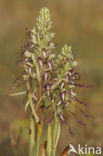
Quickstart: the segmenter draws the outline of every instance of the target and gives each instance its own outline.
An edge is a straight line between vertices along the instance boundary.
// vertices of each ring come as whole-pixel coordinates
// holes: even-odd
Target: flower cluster
[[[66,122],[63,116],[64,110],[68,110],[73,116],[80,124],[85,124],[79,120],[76,116],[74,112],[71,111],[70,106],[71,102],[74,106],[76,102],[85,106],[87,105],[76,97],[75,88],[78,87],[90,87],[88,86],[82,85],[77,83],[80,78],[80,74],[74,70],[77,65],[77,62],[73,60],[73,56],[72,51],[70,46],[65,45],[59,53],[56,52],[56,43],[52,42],[55,35],[54,33],[51,33],[52,24],[49,10],[46,8],[42,8],[44,9],[41,9],[39,17],[38,17],[34,28],[28,32],[28,39],[22,54],[22,59],[21,64],[24,70],[23,73],[22,77],[23,81],[26,85],[26,89],[25,94],[26,92],[27,96],[26,110],[30,104],[30,106],[36,122],[40,122],[40,118],[38,115],[38,109],[39,109],[44,112],[45,112],[51,108],[53,114],[49,122],[52,121],[53,117],[54,117],[55,113],[60,117],[60,119],[68,125],[71,134],[71,130],[69,125],[67,121]],[[82,114],[87,117],[90,117],[78,106],[77,106]]]

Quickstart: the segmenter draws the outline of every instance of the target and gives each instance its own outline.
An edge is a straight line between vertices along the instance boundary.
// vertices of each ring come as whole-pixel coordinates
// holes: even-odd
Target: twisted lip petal
[[[90,85],[80,84],[75,84],[77,83],[73,84],[78,87],[84,87],[85,88],[94,87],[94,85]]]
[[[63,120],[61,119],[66,125],[68,128],[70,135],[73,135],[73,133],[69,124],[65,119]],[[60,114],[58,115],[60,116]],[[60,117],[60,118],[61,118],[62,117]]]
[[[69,111],[73,116],[78,123],[82,125],[86,126],[87,124],[79,120],[75,114],[74,112],[73,114],[73,112],[69,110]]]
[[[49,121],[48,120],[49,125],[53,120],[54,119],[55,111],[54,112],[53,110],[52,115]]]
[[[86,117],[88,118],[92,118],[94,116],[86,114],[83,110],[79,108],[80,112]]]
[[[87,104],[79,100],[75,97],[73,98],[79,103],[84,105],[85,106],[89,106]]]

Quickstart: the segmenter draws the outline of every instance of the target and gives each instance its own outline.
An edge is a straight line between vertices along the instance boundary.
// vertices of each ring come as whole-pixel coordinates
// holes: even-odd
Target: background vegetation
[[[40,9],[45,6],[51,10],[53,23],[54,27],[53,29],[56,34],[56,40],[60,44],[57,47],[58,52],[65,42],[68,44],[72,45],[73,52],[75,57],[79,63],[78,70],[81,74],[81,83],[94,84],[93,88],[77,90],[78,97],[90,105],[86,111],[91,114],[94,115],[94,119],[86,119],[81,116],[87,123],[87,127],[80,126],[74,120],[72,123],[72,128],[75,136],[70,136],[67,127],[63,124],[61,139],[62,141],[59,142],[58,151],[60,152],[67,145],[72,142],[75,146],[79,143],[84,145],[85,144],[93,146],[103,146],[103,85],[102,81],[103,73],[103,1],[101,0],[61,0],[17,0],[0,0],[0,65],[0,155],[10,156],[19,155],[23,155],[27,156],[28,154],[27,136],[28,132],[27,128],[27,124],[28,115],[24,111],[24,104],[22,103],[23,97],[19,98],[15,97],[8,97],[8,93],[10,92],[9,88],[19,71],[16,63],[20,56],[20,48],[24,43],[26,35],[25,34],[25,27],[31,28],[38,14]]]

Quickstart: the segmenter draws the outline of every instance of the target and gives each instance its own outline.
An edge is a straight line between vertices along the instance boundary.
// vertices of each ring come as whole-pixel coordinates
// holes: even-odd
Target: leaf
[[[22,92],[9,94],[7,95],[11,96],[16,96],[26,94],[26,91],[24,91]]]
[[[54,126],[53,139],[52,152],[52,156],[55,156],[56,152],[56,149],[59,138],[60,134],[60,124],[59,120],[57,116],[57,114],[55,114]]]
[[[31,93],[29,93],[28,96],[30,104],[30,105],[32,112],[33,115],[36,123],[40,122],[39,121],[39,118],[35,110],[34,105],[32,99]]]
[[[29,100],[28,100],[25,106],[25,113],[30,103]]]
[[[54,130],[54,136],[55,148],[56,148],[59,138],[60,134],[60,123],[58,117],[56,115],[55,119]]]

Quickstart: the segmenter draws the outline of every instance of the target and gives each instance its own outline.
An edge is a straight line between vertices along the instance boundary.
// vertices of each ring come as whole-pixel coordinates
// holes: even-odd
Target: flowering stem
[[[42,127],[41,123],[38,123],[37,126],[37,134],[36,138],[37,136],[36,141],[36,147],[35,156],[39,156],[40,154],[40,147],[41,143],[42,131]]]

